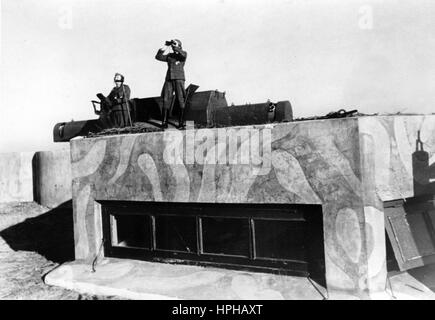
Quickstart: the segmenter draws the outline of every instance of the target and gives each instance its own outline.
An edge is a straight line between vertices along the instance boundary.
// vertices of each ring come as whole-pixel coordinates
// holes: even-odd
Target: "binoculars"
[[[174,41],[172,40],[168,40],[170,41],[165,41],[165,45],[169,46],[176,45],[178,44]]]

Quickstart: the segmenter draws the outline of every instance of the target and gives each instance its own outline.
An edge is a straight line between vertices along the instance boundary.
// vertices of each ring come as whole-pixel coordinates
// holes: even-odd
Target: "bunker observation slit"
[[[320,280],[324,279],[324,257],[322,211],[319,205],[244,204],[186,203],[172,203],[121,201],[99,201],[102,206],[102,216],[105,256],[110,257],[136,259],[157,262],[213,266],[232,269],[267,272],[310,277]]]

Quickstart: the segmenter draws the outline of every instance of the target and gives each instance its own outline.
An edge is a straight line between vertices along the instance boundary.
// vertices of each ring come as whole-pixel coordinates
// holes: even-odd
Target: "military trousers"
[[[185,80],[165,80],[162,90],[163,105],[163,109],[172,112],[172,110],[170,110],[173,97],[175,92],[175,97],[178,102],[180,108],[183,109],[185,108],[185,100],[186,94],[185,87]]]

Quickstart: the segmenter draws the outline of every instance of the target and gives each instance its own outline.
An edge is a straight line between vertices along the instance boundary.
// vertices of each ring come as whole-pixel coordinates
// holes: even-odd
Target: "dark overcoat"
[[[159,61],[167,62],[168,68],[165,80],[185,80],[184,66],[187,56],[187,52],[179,48],[173,47],[174,52],[164,55],[164,50],[159,49],[155,57]]]

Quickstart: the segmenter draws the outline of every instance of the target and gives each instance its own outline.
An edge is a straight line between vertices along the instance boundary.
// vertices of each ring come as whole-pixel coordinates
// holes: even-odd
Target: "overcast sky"
[[[99,92],[108,93],[113,85],[114,72],[123,72],[135,98],[160,95],[166,68],[164,64],[153,59],[156,52],[166,39],[179,38],[188,54],[186,65],[186,84],[193,83],[200,85],[200,90],[216,89],[227,92],[228,103],[240,104],[284,100],[291,101],[296,117],[323,114],[341,108],[356,108],[361,112],[435,112],[435,0],[374,1],[277,0],[273,1],[223,0],[158,1],[130,0],[1,0],[1,80],[0,115],[0,152],[42,150],[47,150],[66,145],[52,143],[52,129],[57,122],[95,118],[90,101]]]

